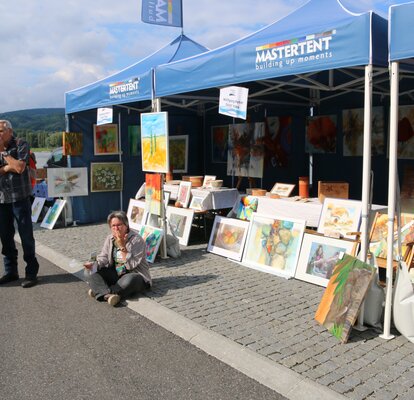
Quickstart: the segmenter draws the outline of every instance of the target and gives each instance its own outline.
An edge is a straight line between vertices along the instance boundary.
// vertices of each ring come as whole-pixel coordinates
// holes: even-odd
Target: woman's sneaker
[[[108,303],[109,305],[113,306],[117,305],[120,301],[120,296],[117,294],[108,294],[104,296],[104,298]]]

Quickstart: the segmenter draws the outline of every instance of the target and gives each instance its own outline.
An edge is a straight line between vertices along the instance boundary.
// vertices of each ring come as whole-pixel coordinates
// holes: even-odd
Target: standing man
[[[11,123],[6,120],[0,120],[0,234],[5,273],[0,279],[0,284],[11,282],[19,279],[18,270],[18,253],[14,239],[15,231],[14,220],[16,221],[23,248],[23,255],[26,263],[25,278],[21,284],[25,289],[36,285],[39,266],[35,253],[35,243],[31,218],[31,206],[30,197],[32,193],[28,166],[29,162],[29,147],[27,141],[14,138]]]

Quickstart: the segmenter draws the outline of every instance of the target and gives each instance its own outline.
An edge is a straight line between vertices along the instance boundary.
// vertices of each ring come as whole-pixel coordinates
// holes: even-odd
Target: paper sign
[[[239,87],[235,86],[220,89],[219,113],[233,117],[240,118],[246,120],[247,111],[248,88]]]
[[[113,111],[112,107],[107,107],[103,108],[98,108],[97,111],[97,125],[102,125],[110,123],[114,122],[113,121]]]

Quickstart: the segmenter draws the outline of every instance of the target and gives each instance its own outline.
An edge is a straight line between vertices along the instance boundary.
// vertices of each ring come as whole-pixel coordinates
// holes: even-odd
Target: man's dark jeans
[[[17,223],[18,231],[21,239],[23,250],[23,257],[26,263],[25,277],[31,279],[35,279],[39,269],[39,265],[35,253],[35,242],[33,234],[33,228],[31,218],[31,207],[30,198],[28,198],[8,204],[0,204],[0,236],[2,247],[2,253],[4,257],[4,264],[5,274],[18,274],[17,263],[17,250],[14,239],[15,230],[14,219]]]

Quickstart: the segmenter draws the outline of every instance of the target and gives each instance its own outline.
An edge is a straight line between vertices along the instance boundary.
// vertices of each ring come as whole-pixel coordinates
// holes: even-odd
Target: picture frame
[[[162,195],[162,178],[161,174],[155,173],[148,173],[144,175],[146,179],[145,186],[145,201],[146,209],[150,214],[154,214],[159,216],[161,215]]]
[[[99,192],[118,191],[122,191],[123,187],[123,162],[106,162],[104,163],[90,163],[91,169],[90,168],[91,178],[91,192]]]
[[[349,233],[358,231],[360,224],[362,209],[362,201],[344,199],[330,198],[325,198],[323,204],[321,213],[318,225],[317,232],[328,236],[332,236],[332,233],[338,234],[342,237],[350,239],[355,239],[355,235],[350,235]]]
[[[285,197],[289,197],[296,185],[294,184],[288,184],[277,182],[273,187],[270,192],[270,193],[280,195],[278,196]]]
[[[35,197],[32,204],[31,209],[31,218],[32,222],[36,223],[38,220],[46,200],[46,198],[42,197]]]
[[[146,246],[146,260],[151,263],[154,263],[164,233],[162,229],[145,225],[141,227],[139,234],[144,239]]]
[[[250,222],[231,218],[216,216],[213,225],[207,249],[206,251],[219,255],[238,261],[241,260],[247,237]]]
[[[295,278],[301,280],[321,286],[326,287],[333,272],[335,266],[344,254],[355,255],[357,242],[346,239],[338,239],[305,232],[303,238],[296,270]]]
[[[83,134],[80,132],[63,132],[62,139],[62,154],[66,156],[70,155],[71,156],[81,156],[83,153]]]
[[[54,203],[48,210],[40,226],[47,229],[53,229],[53,228],[61,213],[66,203],[66,200],[58,199],[54,202]]]
[[[209,175],[205,175],[203,180],[202,187],[211,187],[210,182],[216,180],[216,176],[214,175],[215,176]]]
[[[79,168],[47,168],[48,197],[63,197],[88,196],[88,173],[86,167]]]
[[[168,206],[166,212],[168,222],[167,233],[175,235],[178,239],[180,244],[184,246],[188,245],[189,238],[193,220],[194,216],[194,210],[190,209],[185,209],[176,207]]]
[[[145,209],[145,201],[141,200],[134,199],[130,199],[128,207],[127,214],[128,219],[130,228],[140,232],[141,227],[146,224],[148,212]]]
[[[193,196],[190,203],[189,208],[198,211],[204,211],[203,204],[205,198],[200,196]]]
[[[94,156],[109,155],[119,155],[118,138],[118,124],[108,124],[100,125],[94,124],[93,128],[94,148]]]
[[[179,185],[178,193],[177,197],[177,201],[181,204],[183,208],[187,208],[188,206],[191,194],[191,182],[187,181],[181,181]]]
[[[187,173],[188,169],[188,153],[189,139],[189,135],[178,135],[174,136],[169,136],[169,161],[172,173]]]

